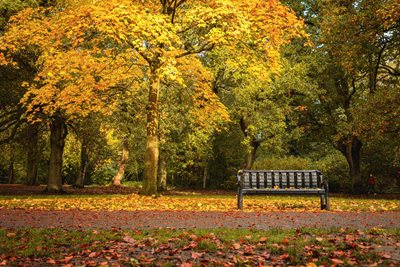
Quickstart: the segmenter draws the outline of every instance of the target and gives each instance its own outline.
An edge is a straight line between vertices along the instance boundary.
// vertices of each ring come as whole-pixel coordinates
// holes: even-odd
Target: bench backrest
[[[242,184],[242,188],[247,189],[280,188],[282,189],[287,188],[322,188],[323,177],[320,171],[316,170],[242,170],[238,172],[238,179]]]

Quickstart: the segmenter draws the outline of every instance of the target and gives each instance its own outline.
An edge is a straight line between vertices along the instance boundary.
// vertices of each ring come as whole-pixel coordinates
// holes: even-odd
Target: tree
[[[360,114],[357,107],[362,103],[372,104],[374,96],[378,91],[383,89],[388,77],[396,73],[396,52],[399,43],[398,34],[398,5],[390,1],[303,1],[303,9],[298,11],[306,17],[306,23],[316,45],[315,49],[311,50],[317,57],[316,69],[312,75],[320,88],[325,91],[318,99],[305,104],[307,111],[302,114],[311,133],[332,144],[339,150],[346,159],[348,163],[353,192],[358,192],[362,187],[362,148],[365,144],[365,136],[360,127]],[[367,112],[362,115],[371,116]]]
[[[112,49],[104,48],[100,43],[96,46],[84,46],[84,36],[89,40],[93,41],[94,35],[87,36],[83,28],[88,27],[82,16],[82,24],[76,25],[76,8],[72,5],[62,13],[57,7],[51,8],[39,8],[35,9],[27,8],[11,19],[6,32],[2,37],[2,63],[18,65],[18,63],[26,64],[35,70],[35,78],[22,83],[27,90],[21,101],[24,105],[28,119],[32,122],[44,121],[49,124],[51,133],[50,140],[51,148],[48,183],[47,190],[57,192],[62,191],[61,179],[62,157],[68,123],[78,117],[83,117],[93,112],[109,113],[112,108],[109,104],[114,95],[107,93],[106,89],[117,87],[122,81],[111,76],[116,74],[115,70],[126,66],[124,62],[121,66],[121,58],[115,58],[111,55]],[[100,49],[106,50],[103,57],[95,57]],[[118,77],[122,79],[127,78],[122,74]],[[22,60],[16,61],[15,59],[22,56]]]
[[[201,56],[215,47],[222,46],[232,51],[236,51],[244,58],[248,55],[264,55],[271,69],[277,69],[279,64],[279,48],[293,37],[302,34],[302,24],[287,8],[274,1],[255,1],[248,3],[231,0],[212,1],[212,2],[176,0],[158,2],[154,1],[129,1],[101,1],[95,5],[79,3],[79,8],[70,3],[63,9],[26,9],[15,17],[3,39],[5,56],[9,58],[27,48],[34,51],[38,58],[34,63],[39,71],[35,83],[28,84],[28,91],[23,100],[29,112],[36,114],[36,120],[50,118],[55,142],[59,144],[54,153],[62,155],[63,125],[77,116],[84,116],[92,112],[103,112],[107,109],[105,104],[108,96],[114,96],[106,90],[113,88],[121,88],[120,84],[129,78],[142,74],[148,87],[147,128],[147,139],[145,159],[145,175],[142,193],[149,195],[157,193],[157,175],[159,148],[158,138],[159,116],[159,95],[162,83],[176,82],[183,83],[180,73],[176,66],[181,60],[190,55]],[[48,185],[51,190],[60,190],[60,185]],[[58,181],[58,171],[52,171]],[[54,164],[61,164],[58,159]],[[78,18],[80,23],[75,23]]]

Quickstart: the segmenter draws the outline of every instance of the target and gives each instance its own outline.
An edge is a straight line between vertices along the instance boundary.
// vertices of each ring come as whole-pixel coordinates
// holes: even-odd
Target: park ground
[[[274,196],[246,197],[244,203],[244,211],[237,211],[235,193],[226,191],[170,191],[158,198],[139,196],[135,188],[125,187],[90,187],[83,189],[66,188],[67,194],[58,196],[42,194],[43,187],[34,187],[14,185],[0,185],[0,266],[211,266],[387,266],[400,266],[400,203],[398,195],[357,196],[333,195],[331,199],[331,211],[319,210],[319,199],[312,197],[278,197]]]

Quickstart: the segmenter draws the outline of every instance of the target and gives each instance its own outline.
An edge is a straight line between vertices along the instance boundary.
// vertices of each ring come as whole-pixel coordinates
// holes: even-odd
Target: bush
[[[115,175],[117,171],[117,168],[112,164],[108,164],[110,165],[104,165],[102,166],[93,173],[91,177],[91,183],[99,185],[106,185],[112,183],[112,180]]]
[[[333,152],[316,161],[310,159],[292,156],[287,156],[279,158],[275,157],[261,159],[256,161],[253,167],[255,169],[278,170],[300,170],[311,169],[320,170],[329,183],[330,191],[333,192],[351,192],[351,182],[348,175],[348,169],[347,162],[341,154]]]
[[[351,181],[349,177],[349,172],[348,165],[345,159],[341,154],[333,152],[333,153],[327,155],[323,158],[313,163],[314,168],[320,170],[327,180],[329,185],[330,192],[336,192],[347,193],[351,192],[352,184],[351,186]]]

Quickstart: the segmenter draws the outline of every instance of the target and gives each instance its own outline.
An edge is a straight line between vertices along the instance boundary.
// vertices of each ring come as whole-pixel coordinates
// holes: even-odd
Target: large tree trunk
[[[158,182],[158,189],[161,191],[165,191],[167,188],[167,165],[166,161],[164,157],[160,157],[159,162],[159,168],[160,170]]]
[[[81,145],[80,162],[80,170],[77,178],[74,184],[74,187],[81,188],[85,187],[84,186],[84,181],[86,174],[87,167],[89,162],[89,156],[88,151],[86,138],[83,138]]]
[[[353,136],[348,139],[343,141],[338,144],[338,148],[345,157],[348,163],[349,169],[349,175],[352,182],[352,193],[360,193],[362,188],[361,167],[361,154],[362,142],[355,136]]]
[[[145,172],[141,194],[146,195],[157,195],[157,184],[158,164],[159,154],[158,131],[158,108],[160,84],[160,80],[158,76],[153,71],[150,76],[150,82],[149,97],[147,111],[147,137],[145,159]]]
[[[10,156],[9,161],[8,174],[7,176],[8,180],[8,184],[13,184],[14,182],[15,175],[14,174],[14,165],[15,161],[14,144],[12,143],[10,143]]]
[[[124,138],[123,142],[121,159],[120,159],[118,171],[117,172],[113,179],[113,185],[120,186],[125,173],[125,172],[129,157],[129,149],[128,142],[126,138]]]
[[[36,185],[38,184],[37,177],[38,168],[39,156],[39,150],[38,146],[39,136],[39,132],[37,124],[33,124],[28,126],[28,130],[27,151],[27,181],[29,185]]]
[[[64,119],[56,117],[53,120],[50,126],[51,133],[50,134],[50,161],[47,187],[44,191],[59,193],[63,192],[62,183],[62,172],[63,152],[65,143],[65,139],[67,135],[67,127]]]

